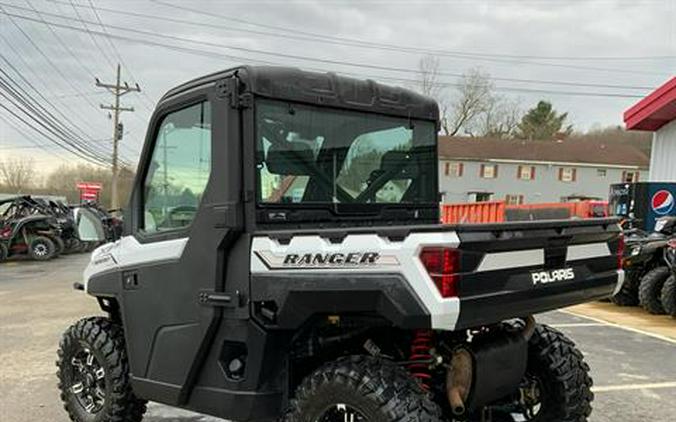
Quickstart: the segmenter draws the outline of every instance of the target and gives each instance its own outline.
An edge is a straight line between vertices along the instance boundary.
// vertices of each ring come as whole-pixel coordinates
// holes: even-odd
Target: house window
[[[462,177],[463,173],[464,167],[463,163],[457,162],[446,162],[445,165],[445,175],[451,177],[458,177],[456,178]]]
[[[482,164],[480,170],[480,176],[483,178],[497,178],[498,172],[498,166],[493,164]]]
[[[605,169],[597,169],[597,176],[605,178],[607,175],[607,170]]]
[[[489,192],[472,192],[468,194],[469,198],[469,202],[484,202],[491,201],[493,193]]]
[[[622,176],[622,183],[634,183],[639,181],[639,172],[637,171],[623,171]]]
[[[507,194],[505,200],[506,204],[509,205],[519,205],[523,204],[524,200],[524,196],[523,195],[513,194]]]
[[[521,180],[533,180],[535,177],[535,167],[533,166],[520,166],[522,165],[518,166],[517,174],[517,178]]]
[[[576,180],[576,168],[565,167],[559,169],[559,181],[566,182],[575,182]]]

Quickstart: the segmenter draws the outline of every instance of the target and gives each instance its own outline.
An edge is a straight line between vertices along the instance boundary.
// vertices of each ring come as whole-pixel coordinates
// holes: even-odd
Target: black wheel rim
[[[71,364],[73,372],[72,383],[69,390],[77,400],[81,407],[87,412],[91,414],[96,414],[105,406],[105,370],[90,349],[83,347],[71,360]]]
[[[526,373],[526,376],[522,382],[519,389],[519,405],[521,413],[527,421],[535,420],[542,410],[543,392],[542,383],[538,377]]]
[[[364,422],[368,420],[360,411],[353,407],[342,403],[331,406],[324,411],[319,418],[316,419],[316,422]]]

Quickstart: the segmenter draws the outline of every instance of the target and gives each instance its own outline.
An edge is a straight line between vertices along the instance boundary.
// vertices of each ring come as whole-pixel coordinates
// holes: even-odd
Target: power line
[[[91,9],[98,23],[102,30],[106,35],[106,39],[108,42],[119,61],[127,72],[131,77],[134,83],[138,84],[138,79],[134,75],[131,70],[131,69],[124,60],[122,56],[110,37],[108,36],[108,32],[99,15],[97,9],[94,5],[92,0],[88,0]],[[150,108],[147,104],[143,104],[147,111],[152,111],[153,107],[153,103],[144,91],[140,91],[141,95],[150,105]]]
[[[512,63],[520,63],[513,60],[537,59],[548,60],[589,60],[589,57],[519,55],[499,53],[483,53],[460,51],[452,51],[440,49],[432,49],[417,47],[410,47],[343,37],[330,36],[306,31],[265,24],[215,13],[169,3],[158,0],[149,0],[155,3],[179,10],[186,11],[210,17],[260,27],[312,37],[319,38],[326,42],[330,41],[346,43],[349,45],[402,51],[431,54],[459,58],[470,58],[478,60]],[[542,63],[529,61],[523,63],[544,66],[564,67],[576,69],[619,72],[619,69],[614,69],[552,63]],[[676,55],[666,55],[662,56],[648,56],[647,58],[660,60],[676,58]],[[619,58],[607,57],[605,59],[615,60]]]
[[[55,72],[59,74],[64,81],[72,88],[75,93],[81,93],[77,87],[75,87],[71,81],[61,70],[49,57],[22,28],[14,21],[13,17],[8,14],[7,13],[4,8],[0,4],[0,11],[5,14],[9,16],[10,21],[22,34],[36,50],[45,60]],[[97,108],[94,104],[85,97],[83,97],[93,108]],[[36,21],[41,22],[33,18],[32,21]]]
[[[427,52],[434,54],[444,53],[472,57],[493,57],[517,59],[564,60],[589,61],[607,61],[662,60],[676,58],[676,55],[634,56],[555,56],[506,54],[502,53],[472,52],[453,50],[423,48],[419,46],[406,46],[368,41],[361,39],[333,36],[291,28],[266,24],[216,13],[212,11],[206,12],[201,10],[155,0],[151,0],[157,4],[214,18],[262,28],[285,32],[288,34],[266,32],[241,28],[234,28],[224,25],[212,24],[205,22],[195,22],[177,18],[157,16],[96,6],[98,10],[111,13],[188,24],[197,26],[208,27],[268,36],[310,41],[332,43],[331,44],[394,49],[394,50],[418,53]],[[52,3],[65,4],[60,0],[45,0]],[[87,7],[83,5],[76,5],[82,8]]]
[[[112,69],[115,65],[112,60],[108,57],[103,48],[99,45],[97,40],[91,33],[89,28],[82,18],[73,0],[69,0],[69,3],[76,15],[77,19],[82,25],[85,30],[85,33],[87,33],[92,41],[92,42],[96,49],[98,49],[102,56]]]
[[[110,25],[106,25],[110,28],[145,35],[167,38],[179,41],[205,45],[212,47],[230,49],[291,59],[316,62],[327,64],[356,67],[378,70],[417,74],[417,70],[359,63],[354,63],[335,60],[313,58],[282,53],[257,50],[243,47],[237,47],[169,35]],[[273,62],[226,54],[166,44],[160,42],[145,40],[114,34],[107,34],[111,37],[131,42],[162,47],[189,53],[210,56],[221,57],[243,62],[259,62],[267,64],[279,64],[279,62]],[[578,92],[543,90],[530,90],[519,88],[497,86],[496,90],[523,92],[537,92],[562,95],[570,95],[629,98],[643,98],[640,95],[613,93]],[[59,23],[51,22],[54,26],[80,31],[82,29]],[[30,17],[9,13],[5,11],[3,13],[21,19],[34,20]],[[93,35],[106,36],[102,32],[90,31]],[[450,87],[453,83],[447,83]],[[68,19],[66,16],[61,19]]]
[[[4,89],[10,97],[0,92],[11,104],[33,121],[58,138],[61,142],[56,142],[59,146],[80,157],[99,162],[105,161],[104,156],[98,148],[94,148],[89,142],[73,134],[71,130],[59,119],[55,116],[41,104],[9,74],[0,67],[0,72],[4,77],[0,76],[0,88]],[[19,73],[17,69],[0,53],[0,58],[8,64],[11,69],[26,81],[29,86],[35,90],[35,87]],[[54,107],[52,103],[45,99],[46,102]]]
[[[41,104],[23,87],[10,75],[0,67],[0,72],[5,78],[0,77],[0,85],[17,101],[24,107],[51,127],[58,131],[61,136],[70,139],[69,143],[83,152],[87,151],[89,147],[87,141],[72,133],[71,129],[55,116]],[[0,59],[8,63],[13,70],[18,71],[0,53]],[[46,102],[53,106],[47,99]],[[33,87],[29,82],[29,86]]]
[[[25,0],[25,1],[33,11],[42,21],[57,41],[62,47],[78,64],[85,72],[88,76],[93,76],[93,72],[72,50],[61,38],[58,34],[50,25],[46,23],[42,17],[41,13],[35,8],[29,0]]]
[[[253,22],[210,12],[205,12],[195,9],[156,1],[156,3],[173,8],[239,23],[289,32],[300,35],[293,35],[261,31],[242,28],[234,28],[226,25],[212,24],[205,22],[195,22],[179,18],[151,15],[135,12],[99,7],[98,10],[122,15],[182,24],[219,29],[228,31],[249,33],[277,38],[282,38],[349,46],[379,50],[394,51],[418,55],[422,53],[455,58],[477,60],[488,59],[492,56],[499,57],[497,61],[513,64],[516,59],[538,58],[540,56],[527,56],[480,53],[473,53],[411,47],[366,41],[325,35]],[[508,82],[527,83],[537,83],[559,85],[649,90],[653,87],[633,86],[623,86],[608,84],[588,84],[577,82],[569,82],[495,77],[494,79]],[[562,65],[550,63],[535,63],[527,62],[525,63],[545,66],[570,67],[577,69],[625,73],[654,74],[662,75],[661,73],[629,70],[625,69]],[[462,75],[445,72],[446,76],[460,76]],[[655,56],[661,59],[669,59],[673,56]],[[545,58],[563,60],[565,56]],[[57,0],[46,0],[55,3],[61,3]]]

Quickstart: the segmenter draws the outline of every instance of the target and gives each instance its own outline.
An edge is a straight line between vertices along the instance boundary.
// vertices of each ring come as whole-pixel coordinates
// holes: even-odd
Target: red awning
[[[670,122],[676,119],[676,76],[657,89],[649,95],[624,112],[624,121],[628,130],[636,130],[655,131]]]

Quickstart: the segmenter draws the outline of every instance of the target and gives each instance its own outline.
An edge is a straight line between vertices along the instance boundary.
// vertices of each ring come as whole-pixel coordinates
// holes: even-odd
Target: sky
[[[158,99],[173,86],[199,76],[244,63],[289,65],[312,70],[330,71],[410,87],[419,60],[430,53],[439,59],[442,82],[449,84],[443,93],[452,100],[459,75],[475,67],[492,76],[498,94],[520,101],[525,109],[544,99],[552,102],[557,110],[568,113],[576,130],[622,124],[622,112],[676,73],[676,0],[448,0],[444,1],[376,0],[229,1],[225,0],[0,0],[0,71],[0,77],[11,77],[101,157],[111,154],[112,123],[107,112],[98,106],[113,101],[111,93],[95,86],[95,76],[103,82],[113,82],[115,62],[122,62],[123,80],[140,85],[142,92],[122,96],[122,104],[136,109],[122,114],[125,131],[121,146],[122,159],[134,167],[144,140],[147,122]],[[0,159],[30,156],[43,174],[62,164],[79,163],[82,159],[44,138],[10,112],[27,119],[0,95]]]

